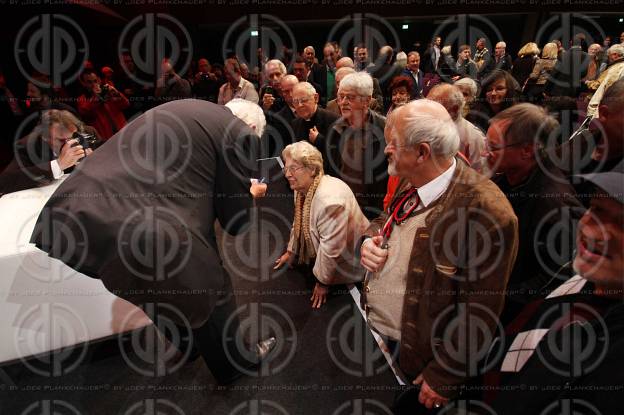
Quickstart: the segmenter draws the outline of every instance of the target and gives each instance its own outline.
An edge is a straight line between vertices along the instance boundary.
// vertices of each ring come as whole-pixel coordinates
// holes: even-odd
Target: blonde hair
[[[537,44],[533,42],[528,42],[530,43],[527,43],[519,50],[518,55],[519,57],[523,57],[527,55],[536,55],[536,56],[540,54],[540,50]]]
[[[554,43],[550,42],[546,44],[545,43],[542,53],[542,58],[547,59],[552,59],[557,58],[558,52],[558,45]]]
[[[288,157],[299,163],[305,167],[314,169],[315,175],[324,174],[323,167],[323,159],[320,151],[308,142],[306,141],[300,141],[287,145],[282,152],[282,157],[284,158]]]

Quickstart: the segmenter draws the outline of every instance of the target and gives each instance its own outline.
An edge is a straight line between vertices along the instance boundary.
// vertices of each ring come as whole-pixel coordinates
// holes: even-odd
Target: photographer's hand
[[[66,142],[62,148],[58,160],[59,169],[64,170],[77,164],[79,160],[85,156],[85,152],[82,146],[78,144],[78,140],[72,139]]]

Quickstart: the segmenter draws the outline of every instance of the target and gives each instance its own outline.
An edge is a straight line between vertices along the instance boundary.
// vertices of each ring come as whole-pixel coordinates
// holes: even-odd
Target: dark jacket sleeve
[[[253,204],[249,190],[250,184],[250,178],[257,178],[257,162],[259,147],[258,136],[244,134],[228,142],[224,142],[220,157],[217,162],[217,175],[215,183],[215,210],[219,221],[224,230],[233,235],[237,235],[245,230],[249,224],[250,216],[249,211]]]

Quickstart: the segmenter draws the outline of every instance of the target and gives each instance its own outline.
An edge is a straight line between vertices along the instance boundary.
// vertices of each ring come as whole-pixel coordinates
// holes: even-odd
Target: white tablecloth
[[[8,194],[0,197],[0,225],[2,229],[0,240],[0,317],[0,332],[2,336],[0,343],[0,362],[6,362],[109,336],[151,324],[151,320],[138,308],[108,292],[99,280],[90,278],[75,271],[58,260],[51,258],[28,242],[40,211],[63,179],[51,185]]]

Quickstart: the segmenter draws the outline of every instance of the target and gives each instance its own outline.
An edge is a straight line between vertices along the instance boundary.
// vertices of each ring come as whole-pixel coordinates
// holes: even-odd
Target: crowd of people
[[[484,399],[500,414],[540,413],[555,401],[574,398],[590,402],[603,414],[622,412],[624,405],[609,385],[622,385],[623,360],[617,356],[617,347],[624,339],[618,314],[624,311],[624,32],[618,44],[586,44],[584,35],[576,35],[568,47],[556,39],[542,46],[527,42],[513,59],[501,39],[490,52],[486,39],[478,39],[475,45],[460,45],[455,53],[438,35],[424,51],[398,51],[386,44],[374,60],[364,44],[345,52],[334,41],[325,44],[319,57],[310,45],[288,60],[267,59],[259,49],[259,67],[250,68],[235,56],[218,65],[199,58],[196,73],[186,78],[177,74],[168,60],[162,62],[162,75],[152,91],[122,76],[117,80],[109,66],[98,72],[87,66],[79,79],[85,91],[75,101],[58,99],[63,92],[28,83],[28,110],[43,112],[36,126],[21,137],[16,158],[0,176],[0,195],[54,180],[92,153],[74,134],[92,129],[98,143],[113,139],[132,117],[149,107],[144,97],[154,95],[156,103],[193,97],[222,105],[246,100],[261,107],[267,125],[262,134],[264,157],[283,156],[283,176],[294,193],[295,208],[290,239],[275,267],[296,263],[307,268],[316,280],[311,306],[321,309],[333,284],[361,283],[362,303],[369,326],[383,338],[406,382],[417,386],[417,403],[423,411],[434,411],[459,399]],[[565,334],[577,325],[594,327],[593,357],[576,368],[581,339]],[[472,339],[449,332],[454,322],[469,334],[471,323],[485,331]],[[552,370],[553,346],[572,353],[559,361],[562,370]],[[46,154],[28,162],[36,142],[50,146]],[[254,182],[250,190],[254,198],[263,198],[268,185]],[[26,113],[7,98],[7,114],[17,117]],[[131,57],[123,56],[120,63],[132,69]],[[538,386],[517,392],[520,384]],[[4,97],[15,97],[4,84]]]

